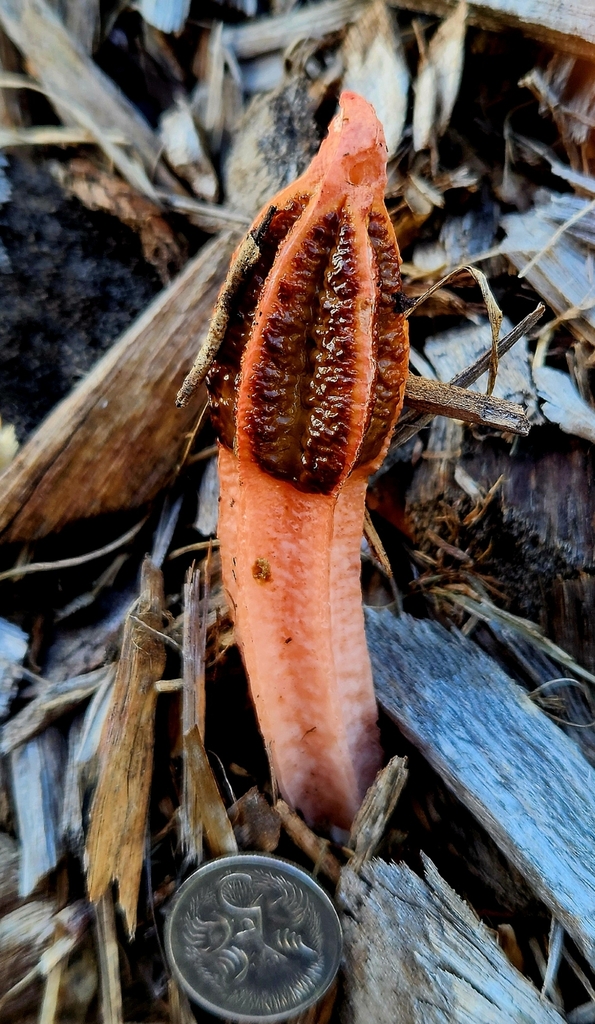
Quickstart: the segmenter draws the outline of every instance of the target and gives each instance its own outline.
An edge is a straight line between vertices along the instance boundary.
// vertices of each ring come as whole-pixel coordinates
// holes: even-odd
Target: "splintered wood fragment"
[[[196,786],[196,779],[192,771],[194,760],[188,746],[191,741],[193,727],[198,727],[201,738],[204,738],[205,722],[205,657],[209,591],[210,561],[207,557],[204,574],[193,564],[188,573],[184,588],[183,665],[182,712],[183,756],[183,774],[181,816],[181,838],[183,849],[195,862],[202,860],[202,821],[199,795]]]
[[[238,289],[260,256],[260,248],[250,231],[242,242],[229,270],[223,289],[218,297],[205,341],[197,355],[195,361],[176,398],[176,406],[184,407],[196,390],[203,382],[226,333],[233,302]]]
[[[426,878],[420,878],[406,865],[373,860],[363,867],[360,877],[348,866],[343,869],[338,897],[344,936],[344,967],[343,978],[345,1001],[341,1018],[343,1024],[394,1024],[395,1020],[407,1024],[494,1024],[562,1024],[563,1018],[549,1002],[541,1001],[537,989],[511,964],[486,927],[440,876],[433,864],[422,854]]]
[[[188,732],[194,725],[198,725],[200,733],[204,738],[205,724],[205,658],[207,623],[210,583],[210,561],[208,557],[203,571],[194,565],[189,569],[184,587],[183,661],[183,691],[184,695],[183,712],[183,731]]]
[[[279,815],[283,829],[299,849],[308,856],[315,866],[317,872],[324,874],[335,885],[339,882],[341,867],[340,862],[331,851],[327,840],[321,838],[312,831],[299,815],[288,806],[282,799],[278,799],[275,804],[275,809]]]
[[[492,396],[484,395],[462,388],[410,374],[407,380],[405,395],[405,404],[418,412],[430,413],[434,415],[442,415],[472,423],[487,425],[503,431],[524,435],[529,434],[530,424],[523,409],[520,405]]]
[[[104,1024],[123,1024],[123,1011],[119,964],[119,956],[114,908],[112,892],[109,888],[100,898],[96,906],[96,930],[98,961],[100,981],[101,1018]]]
[[[57,866],[62,853],[61,816],[64,771],[66,764],[66,744],[56,728],[49,729],[13,750],[10,759],[12,786],[20,847],[19,894],[24,897],[34,892],[42,879]]]
[[[468,24],[490,31],[519,30],[528,36],[546,43],[556,50],[561,50],[591,59],[595,56],[595,25],[591,0],[573,0],[573,4],[563,4],[558,0],[544,0],[537,3],[533,0],[517,0],[513,3],[508,0],[468,0]],[[399,0],[399,7],[410,11],[436,16],[447,16],[457,7],[457,0]]]
[[[184,738],[184,749],[188,772],[193,781],[193,792],[196,802],[195,808],[190,811],[190,821],[201,821],[205,840],[211,854],[214,857],[238,852],[237,842],[211,767],[198,726],[196,724]]]
[[[99,779],[91,807],[86,850],[89,899],[96,904],[107,892],[115,879],[119,885],[119,903],[123,910],[128,933],[132,936],[135,932],[138,895],[144,852],[146,824],[152,772],[154,725],[154,715],[157,693],[154,685],[162,676],[165,665],[165,648],[158,635],[163,623],[163,580],[160,572],[147,557],[142,568],[140,592],[134,615],[129,615],[125,623],[121,654],[111,699],[111,707],[103,729],[99,751]]]
[[[350,848],[354,850],[354,854],[349,863],[352,870],[358,872],[364,863],[372,858],[380,842],[406,783],[408,775],[407,759],[395,756],[389,762],[379,773],[368,791],[352,825],[349,843]]]
[[[478,820],[574,940],[591,965],[595,965],[595,868],[591,854],[595,823],[595,772],[576,746],[501,669],[499,665],[462,634],[448,632],[438,623],[366,609],[367,634],[376,690],[381,707],[419,749],[448,786]]]
[[[209,317],[226,273],[238,235],[229,231],[207,243],[173,283],[162,292],[84,379],[53,411],[22,448],[0,479],[0,541],[25,541],[42,537],[78,519],[139,506],[152,499],[168,482],[187,445],[187,436],[206,401],[205,393],[185,411],[176,410],[174,403],[177,391],[207,330]]]
[[[108,665],[88,673],[59,682],[49,684],[42,694],[35,698],[19,712],[6,722],[0,731],[0,753],[6,754],[44,729],[52,722],[62,715],[68,713],[98,690],[113,677],[113,667]]]

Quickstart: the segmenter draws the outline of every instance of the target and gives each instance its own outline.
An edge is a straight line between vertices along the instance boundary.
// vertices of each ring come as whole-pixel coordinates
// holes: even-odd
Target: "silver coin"
[[[341,958],[342,938],[338,916],[328,896],[312,876],[290,862],[260,854],[241,854],[219,858],[205,864],[186,880],[177,893],[166,923],[166,948],[173,971],[190,998],[201,1007],[214,1014],[242,1022],[273,1022],[286,1020],[316,1003],[329,988],[337,972]]]

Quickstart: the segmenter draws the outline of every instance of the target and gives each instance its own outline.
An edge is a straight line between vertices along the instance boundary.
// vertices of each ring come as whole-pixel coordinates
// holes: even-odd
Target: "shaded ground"
[[[68,199],[45,167],[26,159],[11,157],[7,172],[12,188],[12,197],[0,210],[0,238],[8,258],[0,269],[0,413],[5,423],[14,424],[20,442],[86,372],[146,305],[161,286],[156,270],[143,259],[139,238],[118,220],[104,213],[87,211],[76,199]]]

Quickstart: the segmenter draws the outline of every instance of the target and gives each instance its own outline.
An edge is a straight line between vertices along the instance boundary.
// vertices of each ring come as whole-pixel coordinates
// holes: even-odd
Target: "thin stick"
[[[32,563],[14,567],[0,573],[0,581],[38,572],[57,570],[74,567],[90,562],[110,553],[125,545],[135,537],[147,520],[146,515],[141,521],[120,537],[101,548],[86,554],[56,561]]]
[[[502,358],[514,345],[519,340],[531,330],[542,317],[546,307],[541,301],[533,312],[529,314],[506,335],[498,342],[498,359]],[[451,379],[449,383],[461,387],[467,387],[478,379],[488,369],[492,351],[487,351],[472,364]]]
[[[158,189],[157,196],[171,207],[181,212],[198,214],[202,217],[227,225],[236,226],[240,229],[246,229],[250,223],[249,218],[241,212],[222,206],[202,201],[186,196],[178,195]]]
[[[110,888],[96,904],[96,927],[101,997],[101,1011],[103,1024],[123,1024],[123,1012],[119,965],[119,960],[113,897]]]
[[[214,539],[212,540],[202,541],[187,545],[180,548],[176,549],[169,554],[167,560],[171,560],[187,553],[206,550],[210,547],[214,549],[219,547],[220,543],[218,539]]]
[[[445,416],[467,422],[489,425],[503,431],[527,435],[531,426],[521,405],[452,385],[416,376],[410,375],[407,380],[405,392],[405,402],[409,407],[421,412]]]
[[[336,885],[339,881],[340,876],[341,864],[329,848],[328,842],[315,834],[297,813],[290,808],[281,798],[275,802],[275,809],[278,813],[283,827],[289,837],[301,851],[307,855],[313,863],[317,865],[319,870]]]

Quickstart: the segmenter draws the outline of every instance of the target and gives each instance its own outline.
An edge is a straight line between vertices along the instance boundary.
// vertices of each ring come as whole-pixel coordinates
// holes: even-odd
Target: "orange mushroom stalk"
[[[360,554],[367,478],[381,463],[403,402],[408,356],[407,326],[396,297],[401,288],[398,244],[384,203],[386,151],[383,132],[372,107],[355,93],[344,93],[326,138],[307,171],[256,218],[252,234],[260,251],[231,300],[224,338],[207,379],[213,419],[218,436],[221,490],[219,531],[224,578],[261,731],[268,746],[281,793],[313,825],[347,829],[381,762],[375,698],[364,631],[360,579]]]

